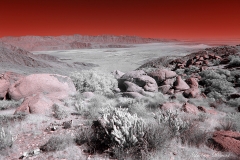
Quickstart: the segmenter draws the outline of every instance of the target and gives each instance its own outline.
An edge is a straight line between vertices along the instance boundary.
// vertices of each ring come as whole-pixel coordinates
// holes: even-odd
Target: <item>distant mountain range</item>
[[[134,36],[119,36],[107,35],[93,36],[71,35],[67,36],[63,35],[64,36],[33,36],[11,37],[6,37],[0,38],[0,41],[22,48],[28,51],[36,51],[57,50],[79,49],[88,48],[120,48],[131,47],[132,44],[136,44],[155,43],[171,41],[177,41],[175,40],[156,39],[152,38],[145,38]]]

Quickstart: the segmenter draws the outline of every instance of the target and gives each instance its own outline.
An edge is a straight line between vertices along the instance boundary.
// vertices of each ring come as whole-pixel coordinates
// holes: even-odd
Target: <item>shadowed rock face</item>
[[[144,38],[133,36],[115,36],[109,35],[93,36],[89,36],[74,35],[70,36],[59,36],[55,37],[51,36],[34,36],[12,37],[5,37],[0,39],[4,42],[23,48],[30,51],[34,51],[55,50],[78,49],[83,48],[117,48],[122,48],[129,47],[129,44],[139,44],[150,43],[163,42],[163,40],[150,38]]]

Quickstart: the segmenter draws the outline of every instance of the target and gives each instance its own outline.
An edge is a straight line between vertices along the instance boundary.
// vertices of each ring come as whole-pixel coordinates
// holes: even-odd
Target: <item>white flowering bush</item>
[[[77,90],[78,91],[82,93],[83,92],[95,92],[99,94],[108,95],[113,93],[112,91],[116,88],[118,87],[118,83],[116,79],[115,79],[113,75],[101,72],[102,71],[88,70],[84,70],[80,72],[75,72],[70,75],[72,76],[70,76]]]
[[[144,137],[144,123],[142,119],[138,118],[136,114],[132,115],[129,113],[127,108],[113,108],[115,109],[109,108],[105,108],[104,113],[103,111],[102,117],[100,121],[102,126],[104,126],[105,135],[106,134],[110,137],[113,144],[122,148],[126,148],[136,145],[140,138]]]

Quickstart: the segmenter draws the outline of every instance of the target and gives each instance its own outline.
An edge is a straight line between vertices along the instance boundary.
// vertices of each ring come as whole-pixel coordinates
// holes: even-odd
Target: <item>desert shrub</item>
[[[19,106],[20,106],[21,102],[22,101],[16,101],[12,100],[10,101],[6,100],[2,100],[1,102],[0,100],[0,110],[3,110],[11,108],[15,108]]]
[[[190,123],[188,129],[185,130],[181,133],[180,138],[181,142],[184,144],[186,144],[190,146],[194,146],[199,147],[206,144],[208,139],[211,137],[211,133],[207,132],[208,131],[203,130],[199,127],[199,123],[195,122],[191,122],[193,123]]]
[[[22,113],[21,114],[7,115],[0,115],[0,125],[4,126],[8,126],[11,124],[9,123],[18,122],[24,120],[26,118],[26,114]]]
[[[220,74],[215,71],[211,70],[205,70],[199,73],[199,74],[202,78],[202,79],[206,80],[206,79],[210,80],[211,79],[226,79],[226,76],[224,74]]]
[[[159,150],[157,151],[161,150],[166,147],[168,143],[174,136],[174,135],[168,125],[155,123],[154,123],[147,125],[147,126],[145,130],[145,134],[144,139],[147,143],[147,147],[149,151],[154,151]]]
[[[175,72],[179,75],[183,75],[185,70],[186,69],[177,69]]]
[[[205,81],[206,85],[205,93],[207,93],[208,97],[213,98],[219,98],[223,97],[220,95],[226,96],[230,94],[230,93],[234,93],[236,91],[233,87],[233,84],[229,82],[225,79],[208,79]],[[214,93],[211,93],[212,92]]]
[[[181,134],[184,130],[187,130],[189,126],[189,122],[180,118],[178,113],[176,109],[175,114],[173,111],[169,110],[170,111],[160,111],[156,113],[154,118],[157,120],[158,124],[163,124],[167,125],[170,129],[172,133],[172,134],[177,136]]]
[[[11,132],[9,132],[6,128],[2,127],[0,127],[0,150],[2,150],[12,146],[13,142],[13,138],[11,134]]]
[[[234,127],[236,131],[240,132],[240,122],[239,124],[240,118],[240,113],[239,112],[236,112],[232,113],[228,113],[226,117],[227,117],[227,120],[232,122]]]
[[[209,107],[209,104],[215,102],[215,99],[213,98],[208,98],[204,99],[204,102],[202,99],[190,98],[188,101],[188,103],[190,103],[196,106],[200,106]]]
[[[198,116],[198,117],[197,121],[202,122],[204,122],[207,118],[208,120],[208,115],[205,113],[200,113]]]
[[[199,72],[199,68],[195,66],[190,66],[190,67],[185,69],[184,72],[185,73],[188,75],[191,75],[193,73]]]
[[[217,73],[221,75],[230,76],[231,74],[231,72],[229,70],[225,69],[217,69],[216,72]]]
[[[236,67],[240,66],[240,57],[235,57],[237,58],[232,58],[230,62],[229,61],[229,66],[232,67]]]
[[[220,60],[218,59],[214,59],[212,63],[213,63],[214,66],[216,66],[220,64]]]
[[[220,120],[219,124],[221,125],[217,127],[214,128],[217,130],[232,131],[236,131],[237,130],[237,126],[236,123],[235,123],[229,118],[225,118],[221,120]]]
[[[52,151],[57,151],[62,150],[71,145],[73,141],[73,138],[70,136],[65,135],[63,136],[55,136],[50,138],[47,142],[47,143],[41,146],[40,145],[40,150],[47,152]]]
[[[110,74],[104,73],[100,71],[90,70],[84,70],[80,72],[76,72],[71,74],[71,78],[76,88],[79,92],[95,92],[99,94],[110,95],[113,93],[112,90],[118,87],[118,83],[117,81],[112,74]]]
[[[240,105],[240,98],[235,98],[237,99],[231,99],[226,103],[229,105],[233,107],[239,107]]]
[[[235,70],[231,71],[231,76],[237,77],[238,76],[239,78],[240,74],[240,70]]]
[[[233,76],[229,76],[228,78],[227,76],[227,81],[233,83],[235,82],[236,78]]]
[[[56,119],[60,120],[68,117],[67,113],[65,113],[67,112],[63,110],[65,109],[61,109],[60,106],[59,106],[56,104],[54,104],[52,110],[53,108],[53,115]]]

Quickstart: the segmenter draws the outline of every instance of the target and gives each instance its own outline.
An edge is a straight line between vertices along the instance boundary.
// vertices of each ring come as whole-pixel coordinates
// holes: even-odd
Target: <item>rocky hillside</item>
[[[164,40],[149,38],[144,38],[133,36],[116,36],[110,35],[92,36],[72,35],[70,36],[55,36],[57,37],[51,36],[34,36],[12,37],[4,37],[0,39],[2,41],[18,47],[20,47],[29,51],[34,51],[55,50],[80,49],[81,48],[121,48],[130,47],[131,44],[137,44],[152,43],[163,42]]]
[[[44,60],[40,58],[40,55],[39,57],[32,54],[32,53],[25,50],[8,44],[1,42],[0,43],[0,62],[6,64],[10,65],[12,64],[24,66],[35,67],[49,67],[50,65],[43,62],[40,60]]]

